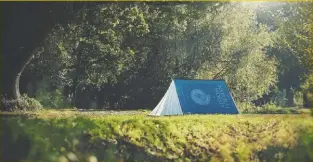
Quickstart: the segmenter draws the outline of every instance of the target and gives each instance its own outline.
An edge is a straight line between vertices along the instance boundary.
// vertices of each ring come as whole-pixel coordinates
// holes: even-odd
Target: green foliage
[[[301,135],[299,139],[298,138],[298,143],[299,143],[296,147],[296,149],[292,150],[287,156],[289,161],[309,161],[313,159],[313,132],[311,128],[311,131],[306,132],[302,134]],[[301,156],[301,154],[305,154],[308,156]]]
[[[207,16],[215,19],[209,19],[207,25],[203,25],[210,33],[214,33],[213,37],[216,39],[211,38],[214,42],[207,40],[205,36],[198,48],[202,48],[206,56],[201,59],[202,61],[197,72],[197,78],[202,79],[225,79],[230,88],[235,99],[240,102],[250,102],[259,98],[264,94],[269,92],[270,88],[276,84],[276,60],[266,56],[262,50],[272,44],[272,34],[268,32],[264,26],[259,26],[255,25],[255,12],[245,6],[238,4],[234,4],[230,5],[225,5],[222,12],[217,14],[212,13]],[[202,47],[201,45],[205,46],[206,48]]]
[[[285,55],[282,55],[286,57],[281,60],[286,60],[285,58],[291,58],[290,53],[294,58],[285,65],[285,69],[289,68],[286,72],[290,71],[294,72],[291,80],[290,80],[291,76],[283,77],[280,79],[286,84],[290,83],[290,86],[300,88],[301,83],[302,86],[308,82],[304,79],[302,79],[300,83],[295,84],[292,80],[299,80],[299,78],[308,78],[312,75],[313,63],[312,41],[313,39],[313,21],[312,2],[308,2],[306,3],[287,3],[282,6],[280,11],[278,11],[272,15],[276,15],[276,20],[278,40],[276,43],[275,47]],[[304,106],[311,105],[309,99],[304,99]],[[306,97],[305,91],[302,87],[304,98]],[[308,98],[312,97],[308,92]],[[294,77],[298,75],[300,77]]]
[[[67,100],[59,89],[52,90],[54,89],[48,86],[49,82],[45,81],[43,81],[38,85],[38,89],[35,94],[35,99],[41,103],[45,108],[65,108],[69,106],[70,105]]]
[[[294,98],[294,102],[295,106],[299,107],[303,107],[303,102],[304,104],[303,97],[303,92],[300,90],[299,90],[295,92]]]
[[[296,89],[300,88],[302,74],[309,75],[311,70],[312,42],[310,31],[312,25],[310,3],[283,3],[278,8],[268,3],[262,8],[255,9],[252,5],[245,5],[241,3],[217,3],[170,3],[165,5],[157,3],[110,3],[86,7],[79,11],[69,24],[57,26],[48,36],[42,48],[30,67],[31,71],[36,71],[38,76],[45,78],[50,81],[52,85],[62,90],[65,86],[69,89],[64,96],[70,96],[75,107],[88,107],[91,102],[97,102],[98,107],[121,108],[146,107],[153,107],[167,88],[169,81],[174,78],[225,79],[236,101],[250,103],[263,97],[268,94],[275,94],[271,97],[265,98],[267,103],[270,99],[279,106],[293,106],[285,99],[292,100],[290,86]],[[53,90],[49,90],[48,96],[56,96],[40,100],[50,107],[56,107],[61,104],[59,94]],[[271,93],[274,88],[283,91]],[[87,104],[78,105],[77,100]],[[311,92],[305,92],[310,99]],[[137,98],[142,98],[139,102]]]
[[[236,105],[240,112],[241,113],[245,114],[249,114],[256,113],[257,111],[257,106],[254,105],[254,104],[247,102],[236,102]]]
[[[29,68],[38,77],[49,81],[53,88],[45,90],[39,90],[37,97],[48,107],[63,107],[67,105],[64,98],[59,94],[60,90],[67,89],[66,94],[62,91],[62,95],[65,96],[77,107],[82,105],[75,105],[81,100],[80,96],[86,99],[80,102],[88,104],[92,102],[89,98],[95,99],[94,94],[106,84],[110,84],[112,86],[117,83],[119,78],[124,72],[137,65],[134,61],[136,57],[137,53],[133,46],[133,40],[139,39],[143,39],[145,34],[149,31],[145,18],[143,14],[145,8],[143,4],[139,6],[135,3],[122,4],[112,3],[105,3],[107,4],[98,5],[80,10],[69,24],[56,26],[43,43],[43,52],[36,54],[35,58]],[[87,98],[86,93],[91,94]]]
[[[27,108],[25,109],[30,110],[41,110],[42,108],[42,106],[36,99],[28,97],[26,94],[23,94],[22,97],[23,100],[25,101],[26,105]]]
[[[265,104],[261,106],[256,106],[252,103],[242,102],[237,102],[236,104],[242,114],[309,114],[309,110],[308,109],[290,108],[285,108],[281,107],[275,103],[274,102],[270,102]]]
[[[55,87],[70,87],[69,94],[63,94],[73,96],[74,101],[81,94],[85,94],[92,98],[96,98],[103,105],[109,102],[109,107],[151,107],[167,87],[171,78],[226,79],[235,99],[241,102],[250,102],[261,97],[275,85],[277,73],[276,67],[277,60],[264,54],[267,48],[273,44],[274,35],[267,30],[266,26],[255,24],[256,15],[254,11],[239,3],[210,3],[172,3],[167,5],[152,3],[135,3],[119,4],[113,3],[82,9],[70,23],[64,26],[57,26],[49,36],[43,46],[43,51],[41,55],[37,55],[30,69],[52,82]],[[135,101],[138,96],[143,101]]]
[[[257,108],[257,111],[253,113],[262,114],[309,114],[309,109],[290,108],[284,108],[280,107],[275,104],[271,102],[269,103],[268,103]]]
[[[38,90],[35,95],[36,95],[36,100],[38,100],[44,107],[49,108],[65,108],[69,106],[69,102],[68,104],[65,98],[59,89],[55,89],[57,90],[50,92],[43,90]]]
[[[257,22],[261,24],[266,24],[271,32],[273,32],[275,36],[275,40],[273,46],[268,50],[267,54],[270,56],[275,56],[279,63],[278,70],[279,73],[277,87],[281,90],[286,89],[287,99],[287,106],[293,106],[293,98],[292,98],[294,91],[290,89],[291,87],[298,90],[305,80],[301,79],[311,75],[313,67],[312,38],[313,34],[312,31],[313,15],[311,2],[306,3],[280,3],[272,4],[270,3],[258,9],[258,17]]]
[[[259,112],[260,113],[262,113],[275,114],[275,113],[279,107],[275,103],[271,102],[269,103],[268,103],[264,105],[261,106]]]
[[[304,83],[301,86],[302,90],[306,98],[306,102],[307,102],[305,106],[307,107],[311,107],[313,110],[313,74],[310,74],[312,75],[308,76]]]
[[[54,79],[55,84],[73,86],[76,88],[81,85],[90,85],[99,87],[105,83],[115,83],[118,75],[129,68],[135,54],[133,49],[129,45],[129,38],[136,39],[146,34],[149,30],[147,25],[143,16],[143,11],[135,4],[119,5],[111,2],[110,4],[98,5],[92,8],[84,9],[77,13],[77,16],[71,23],[64,26],[57,26],[47,38],[44,47],[44,52],[37,60],[42,69],[49,71],[46,76]]]
[[[312,161],[312,134],[313,120],[307,115],[238,115],[234,116],[226,115],[194,115],[170,117],[146,117],[147,113],[134,115],[104,115],[100,112],[52,111],[44,111],[40,113],[29,113],[27,118],[13,117],[8,114],[2,114],[1,121],[3,125],[1,136],[4,142],[5,150],[1,150],[3,159],[34,161],[56,161],[56,159],[78,159],[78,161],[84,161],[92,157],[100,161],[176,161],[180,160],[187,161],[193,160],[214,161],[282,161],[295,161],[295,159],[302,159],[306,161]]]
[[[286,89],[284,89],[281,91],[277,89],[274,91],[274,93],[272,97],[271,102],[272,102],[278,106],[282,107],[286,106],[286,100],[287,102],[286,93]]]
[[[311,9],[312,7],[312,1],[307,3],[299,3],[293,4],[291,3],[284,5],[284,12],[280,13],[286,14],[285,19],[279,19],[280,24],[279,33],[280,37],[281,48],[286,48],[289,50],[300,59],[302,65],[310,71],[312,71],[313,67],[312,61],[313,59],[312,46],[313,34],[312,36],[313,19],[312,21],[313,13]],[[282,16],[281,14],[276,16]]]
[[[26,94],[23,94],[21,100],[11,100],[4,98],[6,97],[1,96],[1,111],[37,111],[42,109],[42,105],[36,99],[28,97]]]

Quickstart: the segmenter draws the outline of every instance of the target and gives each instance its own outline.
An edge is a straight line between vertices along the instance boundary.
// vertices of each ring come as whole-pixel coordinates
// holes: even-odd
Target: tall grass
[[[169,161],[173,160],[180,161],[259,161],[313,161],[313,147],[312,139],[313,135],[313,119],[308,115],[197,115],[162,117],[148,117],[145,112],[135,115],[109,115],[98,113],[82,113],[66,111],[45,111],[40,113],[23,115],[22,113],[15,117],[2,114],[3,128],[1,132],[2,139],[7,142],[1,143],[7,148],[1,150],[3,159],[10,160],[43,161],[88,161],[92,158],[98,161]]]

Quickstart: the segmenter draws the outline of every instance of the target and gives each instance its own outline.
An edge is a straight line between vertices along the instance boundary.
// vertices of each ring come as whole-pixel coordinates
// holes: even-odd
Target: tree
[[[73,81],[69,80],[71,72],[69,68],[74,68],[73,64],[77,63],[77,52],[74,52],[73,48],[68,48],[69,45],[77,47],[75,41],[71,42],[73,37],[79,38],[76,33],[89,33],[90,29],[98,31],[104,30],[104,32],[113,31],[113,36],[119,34],[117,42],[106,42],[108,46],[102,50],[106,53],[102,57],[113,57],[108,59],[97,62],[98,69],[92,72],[88,66],[81,69],[87,70],[84,74],[80,73],[82,84],[81,88],[86,88],[88,85],[94,88],[100,88],[101,93],[112,94],[117,93],[112,90],[112,87],[121,88],[126,86],[132,87],[130,91],[126,90],[122,96],[136,96],[137,90],[146,89],[144,94],[150,94],[142,96],[155,98],[155,93],[159,91],[160,87],[164,90],[171,77],[187,75],[188,71],[184,70],[184,66],[189,64],[184,58],[188,59],[192,58],[188,54],[189,50],[194,50],[184,46],[194,33],[194,31],[188,33],[187,30],[193,30],[194,18],[200,19],[201,11],[196,9],[201,6],[200,4],[188,5],[184,4],[174,5],[154,4],[146,4],[135,5],[143,15],[139,13],[139,17],[135,20],[146,20],[150,32],[143,37],[136,36],[136,33],[142,33],[142,25],[138,24],[134,26],[132,32],[127,32],[127,26],[120,26],[118,31],[113,27],[101,29],[101,25],[96,26],[92,26],[91,19],[88,19],[89,11],[97,13],[98,9],[91,9],[87,12],[86,20],[81,16],[77,17],[76,22],[70,25],[74,27],[75,34],[70,32],[68,27],[57,29],[51,35],[46,44],[50,45],[41,56],[36,64],[47,65],[45,68],[42,66],[37,66],[37,70],[44,69],[46,71],[53,65],[52,71],[49,73],[38,72],[54,78],[49,80],[58,81],[60,84],[72,86]],[[93,54],[95,50],[90,48],[82,54],[84,62],[79,65],[83,66],[97,58],[98,54]],[[108,11],[109,14],[103,15],[103,19],[109,24],[113,24],[119,21],[111,19],[116,15],[120,15],[115,11]],[[113,60],[128,61],[118,65],[124,65],[124,70],[119,70],[115,69],[117,64]],[[136,54],[131,57],[126,51],[117,48],[128,48]],[[123,4],[119,4],[112,9],[117,9],[127,5]],[[210,4],[212,10],[222,5],[220,4],[216,5]],[[99,38],[92,38],[93,42],[89,43],[97,46],[96,41]],[[119,51],[114,57],[111,51]],[[81,22],[89,22],[84,25],[77,25]],[[57,47],[55,42],[62,40]],[[76,56],[68,59],[67,55]],[[138,81],[147,80],[143,84]],[[94,36],[95,34],[91,33],[86,35]],[[105,67],[101,65],[110,65],[110,67]],[[102,98],[99,93],[97,98]],[[62,52],[54,49],[61,49]],[[205,6],[202,10],[207,10]],[[97,75],[92,76],[93,72]],[[125,40],[120,43],[119,40]],[[67,71],[65,74],[61,71]],[[117,81],[116,87],[114,81]],[[195,41],[190,43],[196,44]],[[110,100],[115,101],[112,97]],[[192,52],[192,56],[196,52]],[[197,64],[194,61],[193,65]],[[186,40],[185,36],[188,36]],[[89,80],[89,83],[85,82]]]
[[[41,64],[36,68],[37,70],[44,69],[50,71],[48,77],[56,81],[54,84],[62,87],[66,86],[70,87],[68,94],[73,96],[73,105],[76,105],[76,92],[84,89],[88,86],[99,88],[104,84],[108,83],[113,85],[116,81],[117,77],[121,73],[133,65],[132,62],[135,53],[129,45],[130,43],[126,38],[130,37],[134,39],[142,36],[148,32],[148,28],[140,8],[135,4],[122,4],[111,3],[113,4],[100,5],[90,8],[85,8],[78,12],[78,16],[73,19],[69,24],[56,27],[47,39],[43,47],[45,51],[37,60],[37,64]]]
[[[205,61],[202,65],[198,72],[198,78],[205,79],[225,79],[233,94],[236,100],[242,102],[251,102],[263,96],[263,94],[270,92],[271,88],[275,86],[277,73],[276,70],[276,60],[266,55],[265,54],[267,48],[273,44],[273,35],[267,31],[266,26],[256,25],[255,21],[256,17],[255,12],[251,9],[239,4],[231,4],[233,5],[226,6],[223,12],[217,16],[214,16],[214,21],[209,24],[215,24],[220,28],[219,35],[215,30],[214,32],[217,36],[219,43],[217,44],[218,50],[211,50],[205,51],[206,57]],[[208,45],[204,45],[205,47],[209,47]]]
[[[81,7],[81,3],[31,3],[25,2],[15,3],[5,2],[1,4],[1,10],[2,30],[5,31],[1,36],[2,48],[2,86],[2,95],[4,95],[10,99],[20,99],[19,84],[20,77],[24,69],[33,57],[33,52],[39,44],[43,41],[46,36],[57,23],[66,23],[70,19],[72,11]],[[7,73],[8,69],[11,72]]]
[[[291,4],[287,3],[284,7],[282,14],[285,15],[284,19],[278,19],[278,21],[280,40],[278,46],[281,50],[289,52],[298,59],[301,66],[304,69],[300,75],[302,77],[301,81],[303,85],[300,88],[300,84],[298,87],[300,89],[306,94],[303,95],[304,103],[305,107],[311,106],[313,101],[310,101],[310,97],[313,92],[309,87],[313,84],[310,79],[313,74],[313,46],[312,42],[313,38],[313,21],[312,2],[308,2],[304,3]],[[305,89],[305,87],[309,89]]]
[[[276,61],[264,54],[264,50],[271,45],[272,35],[265,27],[254,25],[255,17],[253,12],[242,6],[234,3],[119,3],[104,6],[100,5],[94,8],[83,9],[71,23],[55,28],[46,40],[43,54],[32,63],[39,74],[49,79],[57,86],[66,87],[70,90],[63,95],[73,94],[77,90],[77,96],[85,95],[79,99],[85,103],[92,97],[96,98],[100,108],[107,103],[110,108],[119,107],[135,108],[155,106],[173,78],[191,78],[226,79],[237,99],[241,101],[251,101],[256,99],[268,92],[270,87],[276,83]],[[47,72],[50,67],[51,72]],[[238,14],[239,9],[242,13]]]

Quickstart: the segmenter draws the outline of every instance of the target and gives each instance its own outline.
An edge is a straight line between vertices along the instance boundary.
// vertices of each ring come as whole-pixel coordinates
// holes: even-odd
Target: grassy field
[[[124,111],[120,112],[110,111],[74,111],[70,110],[56,111],[51,110],[31,113],[1,113],[2,127],[1,131],[2,143],[1,155],[2,161],[52,161],[88,161],[92,162],[101,161],[223,161],[235,162],[240,161],[283,161],[308,162],[313,161],[313,119],[308,113],[298,114],[254,115],[196,115],[161,117],[147,117],[148,111]]]

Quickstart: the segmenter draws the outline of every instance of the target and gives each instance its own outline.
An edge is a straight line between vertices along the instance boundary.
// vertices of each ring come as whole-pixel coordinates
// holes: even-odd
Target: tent
[[[194,114],[238,114],[239,112],[237,108],[226,84],[224,80],[195,80],[173,79],[167,91],[159,103],[149,115],[157,116],[168,115]]]

